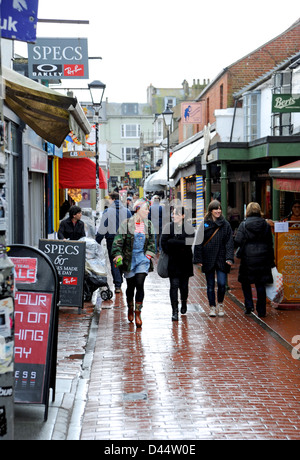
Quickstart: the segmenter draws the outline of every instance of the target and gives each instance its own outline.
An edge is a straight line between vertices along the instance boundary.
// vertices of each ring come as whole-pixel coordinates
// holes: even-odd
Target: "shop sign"
[[[131,179],[138,179],[143,177],[143,172],[141,171],[130,171],[129,175]]]
[[[300,305],[300,289],[299,285],[300,269],[300,222],[292,222],[292,221],[285,223],[285,227],[282,228],[275,222],[275,245],[276,265],[279,272],[283,275],[284,291],[284,298],[282,302],[279,306],[279,308],[284,308],[284,306],[296,304]]]
[[[28,66],[29,78],[34,79],[52,80],[71,79],[89,79],[88,66],[88,46],[86,38],[38,38],[35,44],[28,44]]]
[[[1,35],[3,38],[28,42],[35,42],[36,38],[36,31],[38,12],[38,0],[0,0]]]
[[[110,162],[109,169],[110,167],[110,172],[111,176],[119,176],[121,177],[125,176],[125,164],[123,163],[114,163]]]
[[[273,94],[272,99],[272,112],[275,113],[281,113],[300,112],[300,94]]]
[[[182,103],[181,106],[181,117],[183,124],[188,124],[186,123],[194,124],[198,124],[202,123],[202,103],[195,103],[190,102],[186,103]]]

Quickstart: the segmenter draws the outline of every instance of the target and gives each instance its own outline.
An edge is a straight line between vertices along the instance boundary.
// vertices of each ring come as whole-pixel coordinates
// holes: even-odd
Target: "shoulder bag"
[[[160,277],[164,278],[168,278],[168,266],[169,258],[168,254],[164,253],[163,249],[160,254],[157,266],[157,272]]]

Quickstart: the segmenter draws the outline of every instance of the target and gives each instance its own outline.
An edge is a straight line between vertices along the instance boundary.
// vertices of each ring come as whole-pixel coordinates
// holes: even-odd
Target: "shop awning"
[[[183,145],[180,149],[178,145],[176,152],[175,150],[169,161],[169,169],[170,187],[174,187],[175,183],[172,177],[175,172],[177,168],[193,160],[201,151],[205,140],[201,138],[187,145]],[[165,163],[157,172],[152,174],[147,180],[146,187],[144,185],[145,191],[152,191],[158,186],[167,186],[167,166]]]
[[[269,168],[269,174],[273,179],[273,185],[275,189],[283,191],[294,192],[300,192],[300,160],[288,164],[277,168]]]
[[[59,147],[71,130],[81,143],[85,145],[86,135],[91,132],[91,127],[81,107],[76,98],[65,96],[26,77],[10,69],[3,67],[2,71],[5,84],[5,102],[10,108],[15,113],[40,136],[47,141]]]
[[[96,163],[92,160],[87,158],[79,159],[72,159],[64,158],[59,160],[59,188],[70,189],[70,188],[87,189],[96,189]],[[99,166],[99,185],[100,189],[107,189],[107,182],[103,171]]]

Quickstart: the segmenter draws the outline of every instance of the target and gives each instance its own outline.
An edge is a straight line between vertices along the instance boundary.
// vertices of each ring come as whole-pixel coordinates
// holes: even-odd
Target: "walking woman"
[[[148,272],[153,270],[153,264],[151,259],[155,256],[155,235],[153,227],[151,223],[148,219],[149,207],[148,201],[144,199],[138,199],[134,205],[135,214],[130,218],[122,222],[114,239],[111,253],[115,263],[119,265],[121,262],[120,268],[124,274],[127,284],[126,294],[128,309],[128,319],[131,323],[135,318],[136,327],[142,327],[141,311],[143,306],[144,292],[144,283]],[[134,309],[134,300],[135,302],[135,312]]]
[[[241,284],[245,300],[245,313],[248,314],[254,311],[254,307],[252,295],[251,284],[255,284],[257,292],[257,301],[256,308],[258,316],[263,317],[266,315],[266,290],[265,285],[273,282],[271,268],[275,266],[273,242],[271,227],[262,217],[261,209],[259,204],[255,202],[250,202],[246,209],[246,220],[240,224],[235,239],[235,245],[240,248],[238,257],[241,258],[238,280]]]
[[[206,277],[207,287],[207,293],[210,309],[209,315],[213,317],[217,315],[224,316],[223,302],[226,290],[227,275],[230,271],[230,267],[234,261],[234,245],[231,226],[222,214],[222,209],[219,201],[213,200],[209,204],[207,213],[204,220],[204,237],[202,242],[198,243],[199,236],[197,232],[196,243],[194,249],[194,263],[202,267],[202,270]],[[215,272],[217,276],[217,296],[218,306],[216,306],[215,287]],[[203,228],[200,227],[198,231],[199,233],[203,232]]]
[[[178,321],[178,291],[180,291],[181,303],[181,314],[187,313],[187,303],[189,288],[189,279],[193,274],[193,265],[192,246],[194,238],[194,228],[185,219],[185,211],[184,207],[179,206],[174,208],[172,215],[173,222],[166,224],[163,230],[161,240],[161,245],[164,252],[169,255],[168,269],[168,273],[170,281],[170,297],[172,308],[172,321]]]

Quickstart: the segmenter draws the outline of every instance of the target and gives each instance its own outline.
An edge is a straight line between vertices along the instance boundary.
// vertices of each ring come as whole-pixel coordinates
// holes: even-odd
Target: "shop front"
[[[269,170],[287,162],[292,161],[299,157],[299,136],[266,137],[249,143],[218,143],[211,145],[206,156],[202,156],[202,161],[206,166],[206,204],[208,204],[212,196],[212,188],[219,190],[223,213],[229,219],[232,213],[238,217],[238,221],[244,220],[245,214],[245,208],[250,201],[258,201],[266,218],[277,220],[283,219],[286,207],[284,199],[279,190],[273,187],[272,180],[269,174]]]
[[[300,309],[300,290],[299,286],[300,270],[300,214],[299,210],[300,206],[300,160],[275,168],[270,168],[269,173],[273,180],[273,187],[277,190],[279,190],[281,195],[285,196],[285,202],[289,202],[293,198],[289,209],[289,213],[283,222],[274,224],[276,264],[279,272],[283,274],[284,292],[284,298],[278,307],[281,309]]]
[[[90,126],[76,98],[65,96],[21,75],[10,69],[3,67],[3,78],[5,86],[5,96],[3,113],[5,122],[5,149],[1,152],[0,163],[0,196],[3,200],[3,210],[0,225],[1,238],[3,243],[21,243],[36,246],[39,240],[47,236],[47,218],[49,206],[49,171],[48,154],[46,150],[46,140],[59,148],[70,131],[74,132],[78,138],[85,142],[86,135],[90,132]]]

